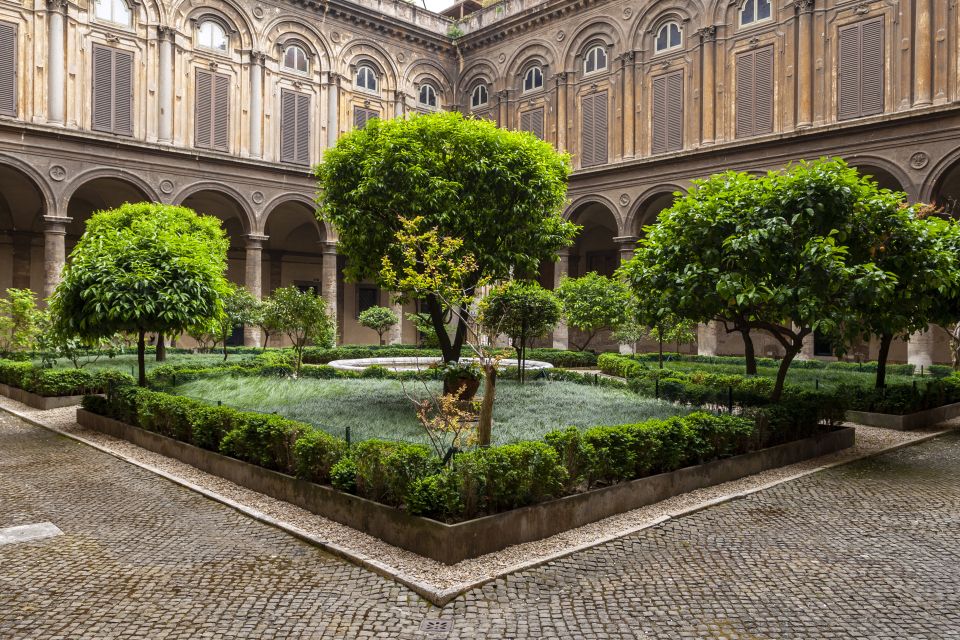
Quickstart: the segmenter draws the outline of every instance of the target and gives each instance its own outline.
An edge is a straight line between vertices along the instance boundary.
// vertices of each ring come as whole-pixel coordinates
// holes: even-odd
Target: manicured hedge
[[[918,381],[912,385],[889,385],[883,389],[852,386],[843,386],[836,392],[847,398],[851,409],[874,412],[902,415],[954,403],[960,402],[960,374],[954,372],[942,378]]]
[[[828,361],[813,359],[807,360],[795,360],[791,364],[791,368],[808,369],[846,370],[868,373],[876,373],[878,362],[872,361],[859,363],[846,361]],[[745,366],[745,358],[741,356],[706,356],[674,353],[664,353],[664,359],[667,364],[671,361],[712,364]],[[908,364],[887,364],[887,373],[891,375],[914,375],[915,371],[914,365]],[[658,353],[643,353],[626,356],[622,356],[636,361],[649,363],[658,361]],[[761,357],[756,359],[758,366],[765,367],[778,367],[780,363],[779,359]]]
[[[112,381],[117,384],[131,381],[130,377],[117,371],[105,370],[93,372],[81,369],[53,369],[37,367],[28,362],[5,360],[0,360],[0,383],[27,391],[39,395],[48,397],[80,395],[105,392]]]

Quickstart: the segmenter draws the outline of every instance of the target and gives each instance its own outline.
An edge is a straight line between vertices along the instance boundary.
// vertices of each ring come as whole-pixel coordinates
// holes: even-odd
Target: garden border
[[[85,394],[68,396],[44,396],[30,392],[20,388],[4,384],[0,384],[0,393],[6,397],[36,409],[44,410],[48,410],[67,407],[81,404]]]
[[[77,421],[81,426],[117,437],[159,454],[173,458],[257,492],[285,501],[332,520],[363,531],[388,543],[446,564],[491,553],[513,545],[537,540],[684,493],[848,448],[854,444],[855,429],[843,427],[814,437],[671,472],[630,481],[456,524],[448,524],[409,514],[394,508],[205,450],[83,409],[77,409]]]
[[[954,403],[908,414],[893,414],[853,410],[846,411],[846,421],[876,427],[904,431],[925,428],[960,416],[960,403]]]

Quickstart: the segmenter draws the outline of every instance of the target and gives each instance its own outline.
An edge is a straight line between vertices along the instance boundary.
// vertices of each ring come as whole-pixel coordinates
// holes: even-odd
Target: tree
[[[561,312],[560,304],[555,295],[535,282],[528,282],[513,280],[493,288],[481,302],[479,317],[480,324],[494,334],[502,333],[509,337],[518,357],[519,380],[523,384],[525,376],[526,348],[531,340],[546,335],[558,324]]]
[[[265,351],[272,335],[282,334],[281,323],[281,315],[277,306],[272,298],[270,297],[260,301],[256,309],[253,323],[262,330],[264,337],[262,350]]]
[[[137,203],[95,213],[87,223],[86,230],[71,254],[63,273],[63,279],[53,295],[50,306],[56,329],[64,334],[92,340],[122,332],[136,332],[138,340],[139,385],[145,386],[145,336],[147,332],[175,334],[216,318],[222,313],[222,298],[228,288],[225,277],[228,242],[217,217],[198,215],[188,208],[151,203]]]
[[[270,306],[276,315],[277,326],[291,341],[296,357],[296,373],[299,377],[302,366],[304,348],[311,344],[323,347],[333,347],[335,332],[334,324],[328,314],[326,303],[322,297],[316,295],[312,290],[304,292],[293,286],[277,288],[270,297]]]
[[[388,308],[379,306],[375,306],[367,309],[360,313],[359,318],[359,323],[363,326],[374,330],[378,335],[378,344],[383,345],[383,334],[398,323],[400,319],[394,311]]]
[[[389,291],[381,276],[383,259],[390,261],[397,271],[404,262],[404,246],[396,239],[405,218],[420,216],[426,229],[436,229],[440,238],[459,240],[461,256],[471,255],[477,266],[464,286],[472,298],[479,280],[508,280],[512,273],[535,272],[542,262],[557,260],[557,251],[570,245],[578,227],[562,219],[570,167],[569,158],[529,133],[506,131],[485,120],[470,119],[453,112],[386,121],[376,120],[340,139],[316,170],[320,189],[319,216],[337,227],[339,252],[347,257],[346,275],[354,280],[370,278]],[[470,321],[468,308],[446,309],[436,295],[425,293],[424,306],[437,333],[445,361],[458,360]],[[444,317],[455,317],[456,328],[453,337],[444,332]],[[430,264],[421,261],[413,265],[418,269],[430,269]]]
[[[562,313],[567,325],[585,333],[586,337],[582,344],[578,345],[571,339],[571,343],[580,351],[584,351],[600,331],[606,329],[614,331],[622,324],[628,320],[629,290],[620,279],[607,277],[594,272],[590,272],[579,278],[562,278],[556,290],[556,295],[562,306]]]
[[[6,290],[5,297],[0,298],[0,353],[6,353],[31,349],[39,333],[42,312],[38,310],[34,292],[28,289],[21,289],[11,288]]]
[[[217,323],[218,337],[223,346],[224,361],[228,358],[227,343],[236,328],[249,324],[254,324],[257,319],[259,301],[244,287],[231,283],[223,299],[223,313],[219,318]]]

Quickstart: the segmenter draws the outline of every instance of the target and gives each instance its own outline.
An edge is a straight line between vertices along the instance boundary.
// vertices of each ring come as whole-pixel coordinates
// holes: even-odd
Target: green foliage
[[[600,330],[606,329],[615,330],[627,320],[627,309],[629,301],[629,292],[626,286],[618,279],[606,277],[595,272],[590,272],[580,278],[562,278],[556,290],[556,295],[562,306],[563,316],[569,326],[585,333],[586,338],[581,345],[574,345],[580,350],[586,350],[590,343]]]
[[[260,302],[242,286],[230,283],[222,297],[223,311],[216,324],[219,341],[224,345],[223,355],[226,360],[228,353],[226,343],[236,329],[244,325],[253,325],[259,320]]]
[[[355,474],[352,480],[347,476],[347,467],[337,467],[337,482],[342,487],[353,486],[356,494],[366,498],[394,506],[399,506],[404,504],[410,485],[418,479],[436,473],[440,467],[440,460],[433,455],[429,447],[425,446],[371,439],[359,443],[351,449],[349,455]]]
[[[358,320],[360,325],[374,330],[378,335],[379,343],[383,345],[383,334],[398,323],[400,319],[392,309],[378,306],[374,306],[367,309],[360,313]]]
[[[315,429],[304,433],[294,444],[294,450],[297,476],[318,483],[328,483],[331,479],[331,470],[343,457],[347,452],[346,441]]]
[[[303,361],[303,350],[310,344],[322,347],[332,347],[335,336],[335,325],[328,313],[325,300],[310,291],[303,292],[293,285],[276,289],[271,296],[267,304],[268,312],[274,320],[275,326],[291,340],[296,357],[295,362],[295,370],[299,375]]]
[[[0,384],[4,384],[46,397],[71,396],[105,392],[112,381],[115,383],[130,382],[129,376],[110,370],[94,372],[77,369],[60,369],[38,368],[28,362],[0,360]]]
[[[509,337],[518,354],[521,382],[523,377],[527,346],[530,341],[548,334],[559,323],[561,312],[560,303],[554,294],[537,283],[512,280],[493,288],[480,303],[479,322],[492,335],[504,334]]]
[[[35,342],[39,335],[42,312],[37,309],[36,296],[32,290],[11,288],[6,290],[5,297],[0,298],[0,354],[8,354],[14,352],[32,350],[35,346]]]

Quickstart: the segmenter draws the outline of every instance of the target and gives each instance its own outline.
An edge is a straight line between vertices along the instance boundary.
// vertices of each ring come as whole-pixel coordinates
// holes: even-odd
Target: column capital
[[[157,31],[158,39],[162,41],[168,41],[173,42],[175,38],[176,32],[175,28],[167,26],[157,25]]]
[[[47,0],[47,6],[49,11],[53,11],[62,13],[66,13],[68,6],[68,0]]]
[[[250,59],[251,64],[259,66],[263,66],[267,57],[266,53],[258,51],[251,50],[249,53]]]
[[[338,255],[338,245],[336,241],[319,241],[318,243],[321,248],[321,252],[326,255]]]
[[[42,219],[44,223],[44,233],[63,234],[67,233],[66,232],[65,226],[74,220],[70,217],[56,216],[50,216],[44,215]]]
[[[639,237],[634,235],[626,235],[624,236],[618,236],[613,238],[613,241],[621,245],[635,245],[639,241]]]
[[[717,27],[714,25],[710,25],[702,28],[696,31],[696,34],[700,36],[701,42],[712,42],[716,40],[716,35]]]
[[[329,71],[327,75],[327,84],[334,85],[338,86],[340,82],[344,77],[342,75],[332,71]]]
[[[798,13],[804,14],[805,13],[811,13],[814,8],[815,0],[794,0],[794,6]]]
[[[554,80],[558,86],[565,84],[569,76],[568,72],[562,71],[554,74]]]
[[[256,234],[248,234],[245,236],[246,240],[246,249],[262,249],[264,244],[269,238],[269,236]]]

